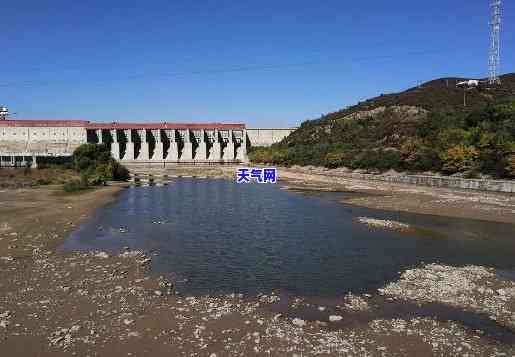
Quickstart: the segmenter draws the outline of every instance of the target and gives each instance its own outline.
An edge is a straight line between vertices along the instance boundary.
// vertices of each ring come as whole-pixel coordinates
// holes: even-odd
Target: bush
[[[475,147],[470,146],[458,145],[447,150],[442,156],[443,166],[443,170],[448,173],[459,173],[477,169],[478,163],[479,153]]]
[[[81,191],[86,189],[90,186],[81,179],[73,179],[64,183],[63,188],[64,191],[69,193]]]
[[[129,180],[130,176],[129,171],[126,167],[113,160],[112,165],[112,179],[115,181],[125,181]]]
[[[104,144],[83,144],[74,151],[72,158],[74,169],[81,174],[81,179],[83,182],[83,186],[107,184],[105,183],[110,180],[121,181],[125,181],[129,179],[129,170],[113,159],[108,146]]]
[[[111,156],[110,150],[108,146],[104,144],[84,144],[75,149],[72,157],[74,165],[75,171],[82,172],[92,168],[94,169],[97,165],[106,164],[113,160]]]
[[[340,167],[345,166],[347,158],[345,154],[346,153],[339,151],[341,152],[331,152],[326,155],[325,160],[325,165],[326,167],[331,169]]]
[[[433,148],[429,147],[424,144],[423,140],[410,138],[403,143],[400,149],[401,161],[402,168],[412,171],[416,171],[441,170],[441,161],[438,152]]]
[[[33,186],[41,186],[50,185],[52,182],[50,180],[39,178],[41,179],[37,179],[33,184]]]

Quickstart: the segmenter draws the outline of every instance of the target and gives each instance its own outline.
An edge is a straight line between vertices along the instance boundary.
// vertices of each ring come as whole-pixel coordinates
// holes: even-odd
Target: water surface
[[[357,293],[373,290],[398,277],[400,271],[417,266],[423,262],[439,262],[455,265],[475,264],[497,267],[509,272],[515,270],[515,230],[513,225],[452,218],[379,211],[343,205],[336,200],[346,193],[301,194],[282,190],[277,186],[252,184],[241,186],[225,180],[183,178],[174,180],[168,186],[132,187],[122,191],[116,201],[98,210],[93,218],[73,232],[61,248],[65,250],[103,250],[115,253],[128,247],[154,253],[151,269],[153,273],[168,276],[177,282],[179,291],[194,293],[242,292],[247,293],[281,291],[304,296],[340,296],[349,291]],[[371,229],[355,221],[360,216],[399,220],[423,228],[419,231],[408,233]]]

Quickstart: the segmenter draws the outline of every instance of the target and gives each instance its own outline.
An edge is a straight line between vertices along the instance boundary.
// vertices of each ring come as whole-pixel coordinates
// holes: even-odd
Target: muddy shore
[[[170,282],[160,278],[151,278],[148,271],[152,259],[141,252],[125,252],[114,257],[102,252],[80,253],[57,253],[55,249],[71,230],[90,216],[96,208],[113,200],[121,187],[108,187],[72,195],[63,195],[56,186],[34,189],[0,190],[0,351],[7,356],[140,356],[146,354],[157,356],[395,356],[514,356],[515,283],[499,278],[492,269],[473,267],[465,269],[437,266],[428,266],[406,272],[399,281],[389,284],[372,296],[343,296],[327,303],[308,301],[300,297],[286,297],[279,294],[253,297],[236,294],[221,296],[176,296]],[[513,219],[508,211],[512,201],[508,198],[501,200],[494,194],[488,194],[493,197],[486,205],[490,208],[477,211],[476,216],[491,220],[502,210],[502,221],[512,223]],[[356,183],[325,183],[323,178],[298,180],[298,174],[287,183],[294,187],[309,186],[351,190]],[[403,312],[403,307],[412,303],[421,307],[438,304],[437,312],[450,307],[457,315],[448,314],[449,319],[420,313],[414,308]],[[434,210],[446,192],[435,195],[402,191],[384,205],[392,207],[405,197],[428,196]],[[368,187],[353,188],[359,193],[377,194],[350,199],[375,198],[369,204],[380,203],[387,191]],[[491,324],[472,325],[468,320],[486,320]],[[213,176],[233,173],[213,171]],[[428,211],[429,204],[418,207]],[[468,318],[452,318],[461,314]]]

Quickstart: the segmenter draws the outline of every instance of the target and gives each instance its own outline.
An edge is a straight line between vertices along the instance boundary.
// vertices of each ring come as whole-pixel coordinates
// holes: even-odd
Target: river
[[[132,187],[123,190],[116,201],[98,210],[92,219],[77,228],[59,249],[67,251],[101,250],[116,253],[127,249],[147,251],[152,256],[151,273],[171,278],[180,292],[207,294],[234,292],[251,293],[278,291],[296,295],[317,297],[340,296],[350,291],[357,293],[370,292],[397,278],[401,271],[424,263],[437,262],[454,265],[484,265],[498,268],[510,275],[515,268],[512,251],[515,251],[515,240],[509,238],[514,230],[513,225],[461,219],[374,210],[345,205],[337,201],[348,193],[301,193],[282,190],[279,185],[239,184],[220,179],[177,178],[162,186]],[[372,229],[358,222],[357,217],[367,217],[396,220],[414,226],[415,230],[407,232]]]

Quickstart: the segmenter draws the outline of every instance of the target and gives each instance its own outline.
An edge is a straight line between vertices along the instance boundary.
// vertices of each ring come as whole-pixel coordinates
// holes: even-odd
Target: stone
[[[11,314],[10,311],[8,311],[8,310],[0,314],[0,318],[8,318],[10,315]]]
[[[97,252],[99,253],[95,254],[95,257],[105,259],[109,258],[109,255],[105,252]]]
[[[294,318],[292,321],[293,324],[299,327],[304,327],[306,324],[307,323],[303,320],[298,318]]]
[[[58,336],[58,337],[52,340],[51,339],[51,343],[55,345],[56,344],[58,344],[64,340],[66,338],[63,336]]]
[[[330,316],[329,317],[329,321],[332,322],[337,322],[342,320],[343,318],[342,316],[338,315],[332,315]]]

